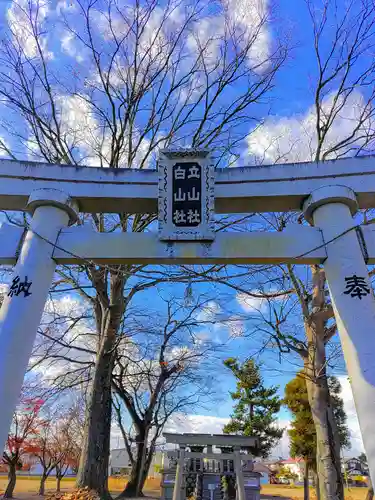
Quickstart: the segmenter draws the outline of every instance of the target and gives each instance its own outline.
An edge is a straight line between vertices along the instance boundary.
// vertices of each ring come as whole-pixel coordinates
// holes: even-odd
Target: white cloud
[[[276,428],[277,427],[284,430],[283,434],[280,440],[277,444],[272,450],[270,456],[276,458],[280,457],[287,458],[290,456],[290,442],[288,432],[287,432],[290,427],[290,421],[286,419],[279,419],[276,424]]]
[[[300,162],[313,160],[317,146],[316,123],[316,111],[313,105],[305,115],[300,115],[289,117],[279,117],[266,119],[265,123],[250,133],[247,139],[249,153],[269,163],[280,162]],[[358,122],[359,117],[366,105],[364,98],[359,92],[355,91],[350,95],[345,103],[342,102],[342,106],[327,134],[325,145],[325,151],[345,138],[350,136]],[[333,107],[334,92],[325,99],[322,108],[326,112]],[[339,100],[334,109],[338,109],[341,105]],[[357,146],[361,144],[361,139],[358,138]],[[363,128],[369,127],[369,122]]]
[[[242,308],[246,312],[260,312],[268,305],[265,299],[257,297],[254,297],[242,292],[236,294],[236,299],[238,303]]]
[[[100,166],[102,160],[103,166],[108,166],[111,159],[111,132],[105,132],[103,137],[103,128],[95,115],[94,109],[91,105],[87,96],[81,95],[58,95],[55,100],[60,122],[60,131],[69,147],[79,151],[82,162],[88,166]],[[149,148],[149,140],[144,137],[138,146],[140,133],[135,127],[132,134],[133,144],[133,152],[135,144],[138,144],[133,166],[139,166],[145,158]],[[119,166],[123,167],[127,167],[129,148],[125,140],[119,160]],[[39,153],[39,146],[31,134],[28,142],[29,156],[32,157]],[[151,159],[149,157],[147,164]]]
[[[100,166],[102,160],[103,166],[108,166],[111,159],[111,145],[112,135],[110,131],[103,133],[103,128],[95,115],[95,110],[91,105],[88,97],[84,95],[58,95],[55,100],[58,107],[60,119],[60,131],[69,146],[80,151],[81,157],[81,161],[88,166]],[[151,155],[147,158],[147,162],[143,162],[149,148],[150,141],[146,138],[142,138],[139,145],[140,131],[135,127],[133,127],[132,135],[133,147],[133,152],[136,144],[137,146],[135,157],[132,166],[139,167],[142,163],[145,168],[151,160]],[[119,167],[128,167],[128,160],[129,146],[125,139],[121,152],[119,163]],[[31,138],[29,142],[29,146],[31,153],[38,150],[35,141]],[[125,138],[129,135],[125,133]]]
[[[94,116],[93,110],[90,104],[78,95],[57,95],[55,98],[56,112],[59,122],[60,130],[64,140],[70,149],[80,153],[80,158],[76,157],[77,159],[84,160],[85,165],[90,166],[95,163],[96,167],[100,164],[98,150],[103,154],[109,153],[109,148],[108,141],[101,141],[100,136],[100,127]],[[30,133],[27,143],[28,158],[32,161],[36,157],[41,157],[40,149],[38,141],[33,134],[31,129],[29,129]]]
[[[195,24],[194,29],[188,39],[188,46],[191,51],[197,53],[203,49],[205,65],[212,68],[221,61],[223,41],[228,37],[228,32],[234,35],[235,39],[230,40],[243,49],[248,50],[248,59],[255,72],[262,72],[267,66],[270,50],[270,37],[266,21],[268,5],[268,0],[222,0],[217,14],[203,17]]]
[[[364,451],[362,438],[360,429],[356,410],[351,386],[349,380],[347,376],[338,376],[342,388],[341,395],[344,403],[344,407],[347,417],[347,423],[350,431],[351,439],[351,449],[345,451],[345,455],[355,456],[359,455],[363,451]]]
[[[94,361],[95,356],[86,350],[96,352],[96,337],[88,320],[82,317],[87,314],[87,307],[83,301],[70,295],[65,295],[58,299],[47,299],[40,326],[41,331],[47,334],[50,338],[38,335],[34,345],[33,354],[30,360],[29,364],[38,375],[48,384],[56,377],[66,374],[73,368],[82,367],[82,363]],[[64,342],[62,346],[59,341]],[[48,351],[48,356],[44,359]]]
[[[210,415],[174,414],[168,421],[164,432],[185,433],[221,434],[223,433],[223,427],[230,421],[229,417],[218,417]],[[276,457],[280,456],[285,457],[289,457],[289,438],[287,432],[284,432],[282,437],[278,444],[271,452],[271,456]],[[277,423],[277,427],[285,429],[289,428],[290,424],[289,420],[279,420]]]
[[[77,10],[77,6],[74,1],[75,0],[59,0],[57,3],[56,8],[56,12],[58,15],[62,15],[66,12],[73,12]]]
[[[214,0],[215,8],[208,1],[205,9],[201,9],[200,17],[188,25],[186,32],[190,31],[187,42],[188,53],[182,54],[187,66],[194,64],[195,58],[203,52],[205,63],[205,68],[213,68],[222,61],[224,43],[229,46],[232,42],[239,47],[248,50],[248,59],[255,72],[262,72],[266,67],[269,56],[271,39],[266,21],[269,0]],[[150,64],[165,63],[165,55],[168,51],[170,44],[174,42],[178,28],[182,26],[191,13],[188,9],[182,10],[178,2],[171,1],[166,8],[156,7],[146,16],[147,22],[142,28],[142,33],[137,43],[130,31],[125,42],[131,53],[136,43],[139,62],[138,72],[142,73],[142,66],[146,67]],[[127,32],[137,16],[135,8],[128,5],[122,9],[121,16],[111,12],[110,23],[108,16],[98,11],[93,10],[93,14],[98,31],[105,40],[110,42],[116,37],[120,38]],[[195,87],[201,85],[199,74],[195,73],[191,75]]]
[[[220,313],[221,309],[220,305],[216,302],[212,300],[212,301],[207,302],[202,308],[197,315],[197,321],[202,322],[215,322],[217,315]]]
[[[13,0],[7,12],[8,25],[13,35],[14,40],[22,49],[24,54],[28,59],[37,56],[38,50],[37,44],[33,33],[33,29],[37,29],[40,34],[42,31],[43,25],[49,11],[49,0],[38,0],[38,2],[27,0]],[[52,58],[53,54],[47,50],[46,37],[39,34],[39,41],[45,57]]]
[[[245,327],[244,323],[240,317],[234,315],[230,317],[226,323],[227,329],[228,327],[230,337],[233,338],[243,337],[243,336],[245,332]]]
[[[187,45],[190,51],[196,56],[202,51],[203,51],[205,63],[207,67],[212,68],[217,64],[218,58],[220,58],[220,48],[225,31],[225,19],[221,14],[216,16],[209,16],[201,19],[194,25],[194,29],[188,38]],[[196,83],[198,87],[202,82],[198,81]],[[195,75],[195,79],[197,79],[199,75]]]
[[[2,138],[0,136],[0,157],[7,156],[8,156],[8,151],[12,150],[8,142]]]
[[[137,54],[139,62],[142,61],[142,65],[147,66],[150,62],[155,63],[164,61],[165,55],[168,51],[168,31],[173,29],[176,21],[176,15],[173,6],[173,2],[167,6],[167,12],[159,7],[153,8],[150,12],[146,12],[147,6],[142,13],[142,8],[128,5],[122,9],[121,15],[117,15],[112,11],[110,18],[104,13],[97,11],[92,11],[98,31],[104,39],[109,42],[115,38],[122,38],[126,32],[127,34],[126,42],[130,50],[134,48],[137,43]],[[128,28],[134,24],[136,19],[142,19],[142,17],[148,21],[142,25],[139,38],[136,41],[133,31]],[[142,71],[141,65],[138,69]]]
[[[78,63],[82,63],[84,59],[84,55],[82,51],[79,51],[77,43],[74,34],[69,31],[65,31],[61,38],[61,47],[63,52],[69,56],[75,59]]]
[[[116,56],[113,60],[110,73],[103,68],[101,76],[97,70],[90,78],[86,79],[86,85],[96,87],[102,85],[102,78],[107,80],[112,88],[116,90],[120,90],[124,88],[128,82],[134,82],[134,89],[137,90],[141,87],[142,81],[142,75],[140,74],[135,75],[134,67],[128,67],[120,56]]]
[[[86,150],[92,149],[92,144],[99,131],[99,126],[94,116],[92,108],[85,98],[78,95],[73,95],[69,96],[65,95],[61,95],[57,97],[56,101],[60,108],[61,122],[61,132],[66,137],[66,141],[70,144],[82,147]]]
[[[168,421],[164,432],[187,433],[197,433],[218,434],[222,433],[223,427],[229,420],[229,418],[223,418],[209,415],[175,414]]]
[[[268,4],[268,0],[225,0],[226,7],[228,11],[229,19],[236,31],[236,36],[243,39],[243,46],[250,40],[253,41],[249,53],[249,57],[250,63],[254,66],[259,66],[258,71],[266,69],[268,61],[270,49],[270,36],[266,23]]]
[[[219,417],[211,415],[201,415],[176,413],[170,417],[163,432],[183,433],[222,434],[224,425],[229,422],[229,417]],[[363,449],[362,442],[360,436],[357,418],[354,410],[354,420],[352,411],[353,409],[350,385],[346,377],[339,377],[341,383],[343,388],[342,395],[344,399],[345,409],[348,415],[348,422],[352,435],[352,449],[345,451],[345,455],[350,456],[357,456]],[[271,452],[271,457],[276,458],[280,457],[287,458],[290,456],[290,444],[288,432],[290,428],[290,420],[281,417],[277,422],[277,427],[284,429],[283,436]],[[111,441],[113,447],[118,447],[120,442],[122,446],[122,440],[120,432],[116,426],[112,426]]]
[[[83,312],[82,303],[77,299],[70,295],[66,294],[58,299],[54,299],[48,298],[44,309],[44,313],[47,314],[58,312],[59,315],[67,316],[73,311],[77,313]]]

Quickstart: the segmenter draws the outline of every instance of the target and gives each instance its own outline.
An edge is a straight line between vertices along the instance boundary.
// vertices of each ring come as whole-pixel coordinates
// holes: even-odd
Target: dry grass
[[[303,488],[284,485],[262,485],[261,491],[263,498],[272,499],[274,496],[280,500],[288,499],[295,500],[303,500]],[[42,497],[37,496],[40,478],[36,477],[18,476],[15,491],[15,498],[21,500],[37,500]],[[367,488],[351,488],[345,490],[345,500],[365,500]],[[160,479],[155,479],[151,478],[147,480],[145,491],[148,496],[158,497],[160,494]],[[120,492],[124,488],[126,481],[122,478],[111,477],[109,480],[109,490],[115,494]],[[62,482],[62,491],[69,491],[75,489],[75,478],[65,478]],[[56,482],[54,478],[49,478],[46,484],[46,495],[55,491]],[[7,483],[7,476],[0,476],[0,495],[4,490]],[[316,500],[315,491],[311,489],[310,500]]]
[[[15,497],[24,499],[29,498],[35,499],[39,486],[40,477],[34,476],[29,477],[27,476],[18,476],[15,491]],[[150,495],[160,495],[160,479],[149,478],[146,483],[145,492]],[[112,493],[121,492],[126,484],[126,479],[111,477],[109,480],[109,488]],[[75,478],[65,478],[62,480],[61,487],[62,491],[69,491],[75,489]],[[56,482],[55,478],[49,478],[46,482],[46,495],[55,491],[56,487]],[[0,495],[3,493],[7,484],[7,476],[0,476]],[[29,492],[30,496],[24,494]]]
[[[303,500],[303,488],[299,487],[283,485],[270,485],[262,485],[261,494],[270,498],[275,497],[296,500]],[[349,489],[345,489],[345,500],[365,500],[367,491],[367,488],[354,487]],[[310,500],[316,500],[315,490],[311,489],[310,492]]]

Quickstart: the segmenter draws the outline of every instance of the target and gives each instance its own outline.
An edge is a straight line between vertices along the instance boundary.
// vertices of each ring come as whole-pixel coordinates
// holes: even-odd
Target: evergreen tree
[[[283,429],[279,429],[275,424],[277,420],[275,416],[280,409],[282,401],[277,395],[278,386],[265,387],[258,367],[252,358],[240,364],[236,358],[230,358],[224,361],[225,366],[231,370],[237,380],[236,391],[230,393],[232,400],[237,401],[230,422],[224,426],[223,433],[233,433],[245,436],[256,436],[259,440],[258,446],[250,451],[256,456],[267,457],[272,449],[282,437]]]
[[[285,386],[285,396],[284,403],[293,414],[293,418],[291,424],[291,428],[288,432],[290,439],[290,453],[292,457],[302,457],[305,462],[305,499],[308,498],[308,472],[311,467],[316,473],[316,435],[315,428],[308,397],[305,377],[302,370]],[[331,376],[328,380],[331,401],[341,447],[350,447],[349,432],[346,422],[347,418],[345,412],[342,398],[340,397],[341,389],[340,383],[336,377]]]
[[[292,457],[296,456],[308,458],[311,464],[315,464],[316,445],[315,436],[315,430],[308,398],[305,377],[302,370],[286,386],[284,403],[293,414],[292,427],[288,432],[291,439],[290,448]],[[340,395],[341,391],[341,387],[340,383],[336,377],[330,376],[328,380],[330,395],[341,447],[346,448],[350,447],[350,434],[346,423],[347,417],[344,408],[344,404]]]
[[[291,422],[291,429],[287,430],[290,438],[290,453],[291,457],[302,457],[305,465],[304,470],[304,500],[309,499],[309,470],[312,469],[316,474],[316,433],[314,423],[308,398],[306,383],[303,373],[301,371],[297,376],[286,385],[284,403],[293,414],[293,418]]]

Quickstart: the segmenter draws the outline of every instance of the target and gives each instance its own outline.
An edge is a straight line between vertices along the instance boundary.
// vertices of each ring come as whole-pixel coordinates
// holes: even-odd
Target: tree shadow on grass
[[[289,500],[292,498],[288,496],[279,495],[261,494],[260,496],[261,500]]]

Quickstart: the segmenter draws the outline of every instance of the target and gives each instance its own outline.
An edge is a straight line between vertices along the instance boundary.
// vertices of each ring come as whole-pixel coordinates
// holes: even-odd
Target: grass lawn
[[[36,495],[37,491],[38,491],[40,478],[39,476],[17,476],[17,480],[15,490],[15,497],[19,493],[30,493]],[[150,495],[159,495],[160,491],[160,479],[151,478],[147,480],[145,491]],[[111,477],[109,480],[109,488],[111,492],[121,492],[126,484],[126,479]],[[71,490],[75,488],[75,477],[70,477],[62,479],[61,488],[62,490],[67,491]],[[46,492],[47,494],[55,491],[56,485],[56,479],[52,477],[47,479],[46,484]],[[7,476],[0,476],[0,496],[4,491],[7,484]],[[22,498],[26,498],[23,494]]]
[[[278,497],[287,499],[298,500],[303,500],[303,487],[290,486],[286,485],[273,485],[265,484],[267,485],[262,485],[261,494],[266,496],[273,497]],[[345,500],[365,500],[367,491],[367,488],[354,487],[349,489],[345,488]],[[310,496],[311,500],[316,500],[315,490],[311,489]]]
[[[261,493],[264,498],[271,499],[275,497],[279,499],[303,500],[303,488],[299,487],[283,485],[262,485]],[[15,491],[15,497],[21,500],[37,500],[36,494],[38,490],[40,477],[36,476],[18,476]],[[367,488],[351,488],[345,490],[345,500],[365,500]],[[145,491],[146,495],[157,497],[160,495],[160,479],[151,478],[147,480]],[[115,494],[123,490],[126,481],[122,478],[110,477],[109,482],[109,490]],[[64,478],[61,485],[63,491],[67,491],[75,489],[75,478]],[[55,491],[56,481],[54,477],[47,479],[46,488],[46,494],[51,493]],[[7,482],[7,476],[0,476],[0,495],[4,492]],[[315,491],[311,489],[310,500],[316,500]]]

